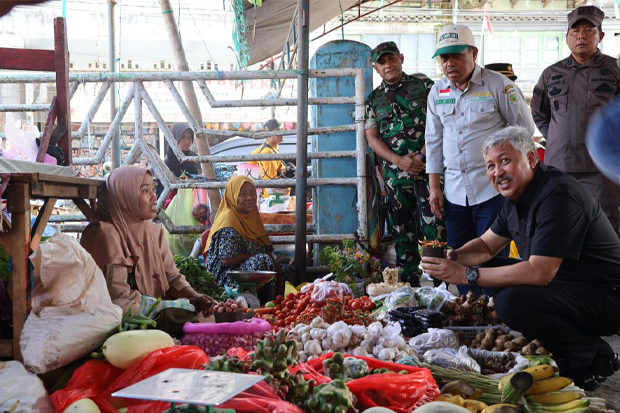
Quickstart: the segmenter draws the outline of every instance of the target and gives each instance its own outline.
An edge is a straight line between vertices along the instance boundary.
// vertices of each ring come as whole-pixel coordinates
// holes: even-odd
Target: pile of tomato
[[[275,327],[281,328],[301,323],[305,324],[309,324],[314,318],[322,316],[321,310],[324,304],[312,302],[311,291],[306,292],[290,293],[285,297],[281,296],[277,296],[275,300],[266,304],[265,308],[255,309],[255,316],[267,320]],[[362,324],[367,325],[374,321],[370,316],[370,312],[376,308],[375,304],[366,296],[355,299],[349,295],[344,297],[345,304],[343,312],[339,319],[349,324]]]

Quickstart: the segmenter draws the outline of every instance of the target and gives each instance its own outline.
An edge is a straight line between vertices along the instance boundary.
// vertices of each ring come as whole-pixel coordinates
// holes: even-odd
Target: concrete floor
[[[606,405],[608,410],[614,410],[620,413],[620,372],[616,372],[616,374],[605,381],[600,388],[593,392],[587,392],[587,395],[591,397],[599,397],[606,400]],[[616,353],[620,353],[620,336],[614,336],[605,338],[610,344]]]

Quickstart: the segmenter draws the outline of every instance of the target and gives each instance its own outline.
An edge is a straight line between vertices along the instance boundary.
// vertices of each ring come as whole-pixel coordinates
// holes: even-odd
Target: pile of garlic
[[[288,334],[288,338],[296,340],[300,345],[300,361],[304,362],[328,353],[338,351],[342,353],[375,358],[385,361],[395,361],[408,356],[417,356],[416,351],[408,345],[401,333],[401,329],[399,323],[389,324],[385,327],[379,322],[372,323],[367,327],[359,325],[350,326],[341,321],[328,325],[322,318],[317,317],[309,325],[299,324],[293,327]]]

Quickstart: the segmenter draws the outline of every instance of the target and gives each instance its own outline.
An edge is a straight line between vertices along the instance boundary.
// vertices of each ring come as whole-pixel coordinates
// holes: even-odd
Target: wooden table
[[[13,311],[13,340],[0,340],[0,357],[11,357],[15,360],[23,361],[21,356],[19,340],[28,310],[27,288],[29,280],[28,268],[30,251],[34,251],[38,247],[41,237],[57,199],[71,199],[90,221],[92,214],[98,189],[105,185],[105,181],[100,180],[39,173],[11,173],[8,185],[3,196],[7,201],[7,210],[12,214],[11,227],[8,232],[0,233],[0,244],[12,258],[12,289]],[[44,199],[44,204],[31,230],[30,221],[30,199]]]

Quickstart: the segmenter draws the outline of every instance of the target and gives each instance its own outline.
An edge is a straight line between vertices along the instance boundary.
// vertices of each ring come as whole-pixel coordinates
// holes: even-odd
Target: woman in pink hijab
[[[114,303],[122,307],[125,313],[130,307],[133,314],[137,314],[142,295],[167,299],[187,298],[206,318],[212,313],[211,309],[215,301],[210,297],[196,292],[189,284],[176,267],[162,228],[149,220],[156,217],[156,198],[152,172],[148,169],[138,166],[132,165],[121,167],[113,171],[107,179],[106,186],[98,195],[97,209],[91,222],[83,232],[81,244],[93,257],[98,265],[106,276],[109,292]]]

